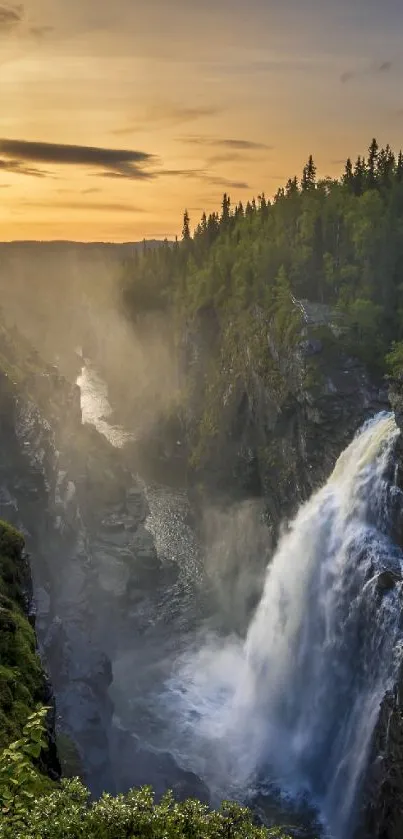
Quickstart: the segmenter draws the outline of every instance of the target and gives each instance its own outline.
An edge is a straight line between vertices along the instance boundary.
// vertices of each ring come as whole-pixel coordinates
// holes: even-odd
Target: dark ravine
[[[151,782],[159,796],[170,786],[182,797],[194,793],[205,799],[208,793],[198,779],[181,770],[170,755],[145,749],[136,738],[116,723],[109,688],[113,679],[112,662],[116,649],[128,644],[132,635],[141,633],[155,610],[164,580],[151,535],[144,527],[147,507],[143,492],[133,476],[125,468],[118,452],[92,427],[82,425],[78,387],[67,382],[54,367],[45,366],[35,353],[31,364],[19,350],[18,338],[2,329],[0,353],[2,372],[0,378],[0,442],[2,454],[0,477],[0,516],[14,524],[24,535],[31,562],[39,648],[55,694],[57,710],[57,731],[75,743],[84,778],[94,795],[128,788],[134,783]],[[144,598],[149,590],[155,594],[144,610]],[[133,775],[131,765],[138,767]]]

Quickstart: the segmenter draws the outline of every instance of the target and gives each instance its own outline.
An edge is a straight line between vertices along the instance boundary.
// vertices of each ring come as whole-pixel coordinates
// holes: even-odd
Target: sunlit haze
[[[0,99],[0,212],[2,239],[65,239],[118,241],[175,236],[180,230],[183,208],[188,207],[192,223],[197,222],[203,209],[216,209],[223,191],[228,191],[233,202],[264,192],[270,197],[288,177],[299,173],[310,152],[314,155],[320,175],[338,175],[344,157],[364,152],[372,136],[400,147],[403,116],[401,94],[403,14],[402,0],[368,1],[348,0],[247,0],[205,0],[204,4],[188,0],[67,0],[28,0],[24,5],[0,4],[1,72]]]

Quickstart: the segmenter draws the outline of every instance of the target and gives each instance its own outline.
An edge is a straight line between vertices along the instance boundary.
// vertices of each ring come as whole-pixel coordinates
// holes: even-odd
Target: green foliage
[[[194,800],[177,803],[170,792],[156,805],[151,789],[147,787],[114,797],[106,794],[97,802],[90,802],[88,792],[78,779],[69,780],[50,791],[44,791],[38,784],[38,775],[33,766],[43,746],[44,724],[47,709],[42,709],[30,716],[23,730],[23,737],[9,746],[0,756],[0,838],[5,839],[128,839],[136,837],[143,839],[255,839],[287,839],[280,830],[263,828],[255,825],[248,809],[226,801],[218,811],[210,811],[208,807]]]
[[[3,821],[14,835],[24,828],[35,796],[41,796],[48,785],[45,780],[34,767],[34,762],[38,761],[42,750],[47,748],[44,723],[45,718],[49,709],[44,707],[31,714],[24,725],[21,738],[15,741],[2,751],[0,755],[0,811]]]
[[[203,214],[191,238],[189,215],[185,213],[182,241],[145,253],[125,270],[124,297],[127,312],[135,318],[143,310],[164,307],[172,313],[179,332],[199,334],[207,312],[215,324],[214,338],[209,337],[203,350],[206,360],[203,371],[190,369],[186,390],[188,395],[198,394],[197,412],[192,402],[193,417],[198,411],[198,428],[192,427],[194,459],[199,460],[211,443],[219,440],[220,418],[229,399],[235,399],[240,387],[247,392],[252,375],[258,376],[280,406],[297,385],[295,351],[302,335],[294,298],[324,304],[342,315],[345,328],[338,333],[338,348],[364,361],[374,373],[381,375],[386,371],[385,356],[392,341],[403,342],[403,154],[396,157],[389,146],[381,149],[373,139],[366,155],[347,161],[340,179],[319,178],[311,155],[299,180],[291,177],[270,203],[263,195],[233,209],[229,195],[224,195],[220,213]],[[321,379],[312,370],[318,359],[307,364],[306,381]]]
[[[393,342],[391,350],[386,357],[386,364],[387,370],[390,375],[394,377],[401,377],[403,373],[403,341],[398,342]]]
[[[14,528],[0,520],[0,748],[7,746],[10,741],[20,737],[28,715],[42,699],[44,688],[44,679],[40,660],[36,650],[36,641],[34,631],[26,617],[24,610],[25,606],[26,566],[22,553],[23,545],[23,538]]]

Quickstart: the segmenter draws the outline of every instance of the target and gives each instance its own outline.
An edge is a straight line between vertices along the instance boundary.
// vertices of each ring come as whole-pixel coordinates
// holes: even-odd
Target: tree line
[[[229,194],[224,194],[220,209],[208,215],[204,213],[192,232],[188,211],[184,213],[181,239],[174,242],[164,242],[160,248],[148,250],[147,246],[124,268],[123,293],[126,310],[135,319],[145,309],[165,309],[175,313],[176,322],[190,322],[208,310],[218,323],[213,367],[215,380],[220,379],[217,370],[222,370],[220,392],[227,388],[229,377],[246,379],[253,366],[281,391],[286,385],[278,355],[287,354],[297,339],[295,299],[305,299],[330,306],[343,318],[347,328],[342,339],[345,350],[365,361],[374,374],[383,375],[389,367],[401,367],[403,332],[403,154],[394,152],[389,145],[381,149],[373,138],[366,155],[358,156],[354,164],[349,157],[339,178],[319,178],[313,156],[309,157],[300,177],[292,176],[270,201],[263,192],[246,203],[233,206]],[[267,329],[275,335],[278,352],[271,353],[267,346]],[[242,349],[248,345],[248,370]]]

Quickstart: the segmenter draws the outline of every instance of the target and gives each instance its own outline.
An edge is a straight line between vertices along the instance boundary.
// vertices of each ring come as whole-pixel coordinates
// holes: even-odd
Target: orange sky
[[[235,203],[263,191],[269,196],[291,175],[298,173],[312,151],[321,174],[339,174],[342,158],[364,151],[373,135],[399,148],[403,143],[402,70],[403,2],[395,0],[283,0],[133,0],[27,0],[24,6],[0,3],[0,239],[132,240],[175,235],[180,229],[183,210],[186,205],[195,224],[204,210],[216,209],[225,190]]]

